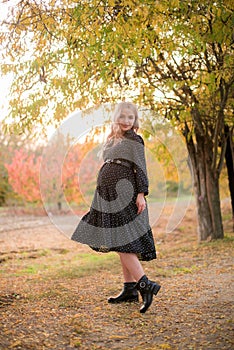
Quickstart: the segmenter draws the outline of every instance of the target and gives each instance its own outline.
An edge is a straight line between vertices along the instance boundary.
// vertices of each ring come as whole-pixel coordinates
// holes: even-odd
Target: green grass
[[[80,253],[72,256],[66,256],[69,252],[68,250],[64,250],[57,252],[52,252],[46,249],[33,253],[27,252],[23,252],[4,261],[4,267],[0,272],[2,275],[15,276],[39,275],[44,279],[68,278],[70,279],[82,277],[86,275],[92,275],[100,271],[114,269],[119,261],[117,254],[113,253],[104,254],[92,253]],[[32,264],[32,256],[34,260]]]
[[[52,265],[43,264],[37,263],[33,264],[31,264],[20,269],[14,273],[10,274],[12,276],[20,276],[31,275],[44,274],[49,271],[49,270],[53,268]]]
[[[192,267],[186,267],[180,266],[182,267],[176,267],[172,269],[172,275],[183,274],[191,274],[196,271],[200,269],[200,268],[194,265],[190,266]]]
[[[181,265],[182,266],[177,266],[165,267],[167,266],[160,268],[161,267],[156,267],[154,270],[155,275],[159,278],[159,277],[168,278],[172,278],[176,275],[192,274],[201,269],[203,267],[199,267],[194,265],[189,266],[185,266]]]
[[[31,265],[20,271],[21,272],[17,274],[19,275],[32,274],[37,274],[39,271],[39,266],[33,265]]]
[[[232,213],[230,212],[228,213],[223,213],[222,216],[222,220],[224,221],[233,219],[232,218]]]
[[[102,254],[92,253],[94,254],[85,253],[77,254],[73,260],[66,264],[66,267],[59,267],[52,273],[57,277],[62,278],[60,277],[68,278],[72,279],[94,274],[101,271],[108,269],[109,270],[115,268],[116,264],[119,260],[115,253]]]
[[[232,244],[234,243],[234,234],[228,233],[224,233],[224,238],[222,239],[213,240],[209,242],[201,242],[200,245],[202,247],[217,247],[221,248],[227,245]]]

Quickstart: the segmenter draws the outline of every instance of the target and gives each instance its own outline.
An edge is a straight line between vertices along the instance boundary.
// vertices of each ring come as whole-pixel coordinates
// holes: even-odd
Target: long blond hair
[[[139,127],[139,119],[138,112],[136,107],[133,103],[129,102],[122,102],[118,104],[115,110],[113,117],[113,122],[112,122],[110,134],[107,137],[107,139],[106,144],[113,140],[114,140],[114,142],[123,137],[120,126],[119,127],[118,120],[123,110],[124,109],[130,109],[134,114],[135,118],[134,123],[132,129],[135,131],[137,131]]]

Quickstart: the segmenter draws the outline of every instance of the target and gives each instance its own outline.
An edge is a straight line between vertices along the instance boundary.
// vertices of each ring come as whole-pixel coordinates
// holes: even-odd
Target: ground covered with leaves
[[[197,244],[194,208],[190,207],[180,225],[171,234],[165,234],[163,222],[168,215],[166,207],[161,219],[153,229],[158,253],[158,260],[144,263],[145,272],[152,279],[160,283],[162,288],[145,315],[138,312],[142,302],[113,305],[107,304],[107,298],[118,293],[122,287],[121,267],[117,255],[113,253],[99,254],[92,251],[87,247],[72,242],[60,233],[56,229],[45,217],[21,217],[14,221],[2,213],[0,231],[1,257],[0,329],[0,349],[92,349],[134,349],[138,350],[169,349],[233,349],[233,255],[234,257],[232,226],[229,209],[224,212],[225,240]]]

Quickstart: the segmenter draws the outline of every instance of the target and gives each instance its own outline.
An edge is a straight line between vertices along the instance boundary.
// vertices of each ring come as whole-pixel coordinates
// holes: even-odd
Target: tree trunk
[[[188,137],[190,138],[186,138],[186,142],[188,151],[190,158],[191,170],[193,181],[195,198],[196,200],[197,215],[198,223],[197,229],[198,237],[198,242],[203,241],[207,239],[212,233],[211,217],[206,193],[206,188],[205,184],[206,182],[204,160],[200,157],[198,157],[197,150],[193,142],[192,138]]]
[[[198,224],[198,241],[204,241],[208,239],[212,239],[223,238],[223,232],[221,212],[219,192],[219,186],[218,175],[216,179],[211,169],[211,166],[212,144],[207,143],[204,137],[198,136],[196,147],[191,140],[187,140],[187,146],[191,161],[195,195],[196,200]]]
[[[207,195],[209,206],[211,217],[212,222],[212,226],[211,239],[220,239],[224,238],[221,210],[220,200],[219,185],[219,180],[218,178],[214,178],[214,173],[209,169],[207,169],[206,176]]]
[[[228,175],[229,188],[230,192],[232,209],[233,227],[233,231],[234,229],[234,159],[232,137],[232,133],[229,128],[228,125],[225,125],[225,133],[227,137],[227,145],[225,154],[225,158]]]
[[[203,241],[207,239],[212,236],[212,220],[208,201],[206,185],[206,178],[204,162],[202,158],[198,157],[196,160],[196,167],[193,171],[195,175],[194,178],[194,187],[196,200],[197,212],[198,226],[197,230],[198,236],[198,242]]]

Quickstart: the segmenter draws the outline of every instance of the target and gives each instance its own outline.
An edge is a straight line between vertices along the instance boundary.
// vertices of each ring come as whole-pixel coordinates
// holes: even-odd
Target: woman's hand
[[[138,210],[137,214],[140,214],[146,207],[146,202],[145,200],[144,193],[139,193],[137,196],[136,203]]]

